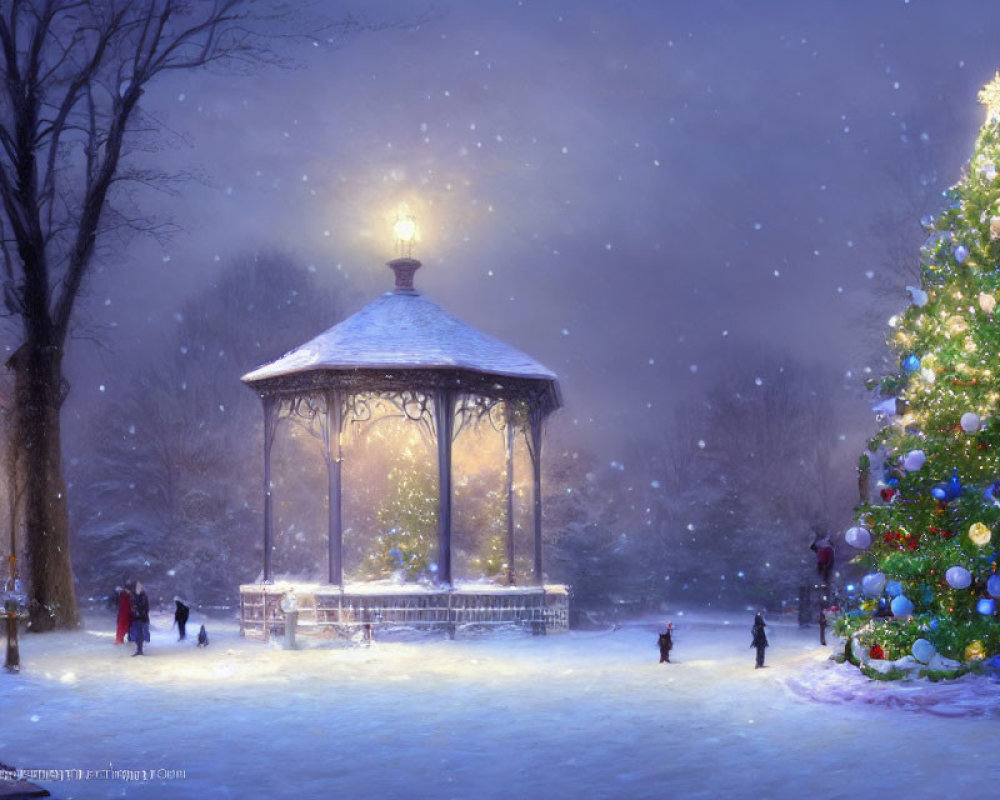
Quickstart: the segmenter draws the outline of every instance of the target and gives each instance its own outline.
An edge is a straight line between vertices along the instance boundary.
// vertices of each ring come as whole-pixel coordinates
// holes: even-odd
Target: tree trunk
[[[69,548],[69,530],[65,482],[62,469],[60,410],[63,399],[62,348],[38,346],[30,342],[21,347],[8,364],[15,372],[15,435],[23,455],[24,475],[24,512],[27,558],[29,563],[28,582],[30,631],[41,632],[61,628],[74,628],[79,625]]]

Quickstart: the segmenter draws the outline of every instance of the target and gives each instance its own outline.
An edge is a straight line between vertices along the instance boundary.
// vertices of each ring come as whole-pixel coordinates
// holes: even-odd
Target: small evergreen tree
[[[438,522],[438,495],[435,474],[417,463],[409,450],[403,450],[398,462],[391,467],[389,474],[389,487],[376,515],[379,531],[369,557],[370,576],[374,578],[386,577],[401,570],[410,581],[430,574],[436,551]]]

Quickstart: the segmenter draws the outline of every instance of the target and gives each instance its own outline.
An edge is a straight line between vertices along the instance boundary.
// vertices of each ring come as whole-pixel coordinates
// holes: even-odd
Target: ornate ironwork
[[[456,422],[454,433],[455,439],[467,426],[477,429],[484,419],[489,421],[494,430],[502,432],[504,424],[503,420],[504,416],[503,410],[509,402],[501,398],[467,393],[457,396],[455,412]]]
[[[357,427],[366,422],[377,423],[387,419],[402,419],[417,423],[419,432],[425,441],[432,442],[435,436],[435,427],[431,396],[425,392],[409,389],[395,391],[375,391],[368,393],[358,393],[350,395],[349,414],[344,418]],[[377,413],[389,409],[388,413]]]
[[[395,370],[361,369],[342,370],[326,369],[290,374],[253,382],[250,386],[262,397],[270,396],[321,395],[324,391],[337,390],[347,395],[360,396],[387,392],[392,393],[413,392],[431,395],[436,391],[447,389],[462,394],[476,395],[497,400],[520,401],[538,409],[546,416],[560,406],[561,400],[556,383],[548,379],[501,376],[460,369],[421,368]]]

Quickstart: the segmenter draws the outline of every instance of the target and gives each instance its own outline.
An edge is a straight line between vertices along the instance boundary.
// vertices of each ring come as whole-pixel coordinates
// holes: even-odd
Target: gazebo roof
[[[556,375],[537,361],[518,350],[454,318],[440,306],[405,284],[397,284],[397,289],[383,294],[353,315],[278,359],[253,370],[242,377],[243,382],[250,384],[308,372],[334,370],[419,370],[436,369],[467,370],[487,375],[504,376],[555,383]]]

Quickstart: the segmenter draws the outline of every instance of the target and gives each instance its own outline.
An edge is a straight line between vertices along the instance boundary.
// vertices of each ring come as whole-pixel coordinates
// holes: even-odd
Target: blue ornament
[[[949,502],[962,494],[963,490],[958,477],[957,469],[953,469],[953,475],[949,481],[936,484],[931,491],[932,496],[936,499],[942,502]]]
[[[986,588],[989,595],[993,597],[1000,597],[1000,575],[991,575],[987,582]]]
[[[880,595],[884,589],[886,580],[884,574],[880,573],[871,573],[864,576],[862,580],[862,589],[865,594],[870,597],[876,597]]]
[[[921,364],[920,359],[916,356],[911,354],[903,359],[902,364],[902,368],[905,373],[911,374],[920,369]]]
[[[898,581],[889,581],[885,586],[885,593],[894,598],[900,596],[902,593],[902,584]]]
[[[924,230],[929,232],[934,230],[935,222],[934,217],[928,214],[923,216],[920,221],[920,223]]]
[[[962,245],[959,245],[954,248],[953,253],[955,260],[960,264],[965,262],[969,255],[968,251],[966,247]]]
[[[930,622],[929,623],[929,628],[932,630],[936,630],[938,627],[939,623],[937,619],[938,618],[931,618]]]
[[[977,610],[979,614],[986,616],[993,616],[996,612],[996,601],[992,598],[980,598],[977,603]]]
[[[901,594],[892,600],[890,607],[894,616],[903,617],[908,616],[914,611],[914,604],[904,595]]]
[[[983,495],[984,500],[996,506],[1000,506],[1000,480],[993,482],[984,492]]]

